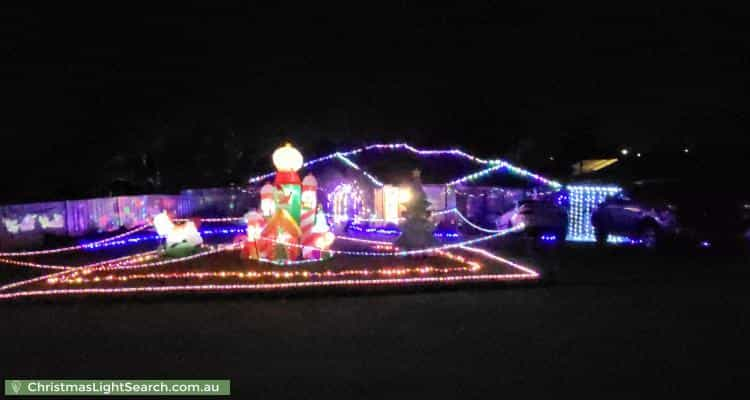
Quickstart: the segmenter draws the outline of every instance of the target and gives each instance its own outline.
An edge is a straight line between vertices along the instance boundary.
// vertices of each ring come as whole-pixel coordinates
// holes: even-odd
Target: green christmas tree
[[[411,193],[411,198],[406,204],[406,208],[403,214],[404,220],[400,227],[402,234],[396,241],[396,245],[402,248],[411,249],[416,249],[428,247],[435,244],[433,233],[434,226],[430,219],[430,211],[428,210],[431,204],[427,199],[426,195],[422,186],[420,174],[420,170],[414,170],[412,176],[412,180],[409,186]]]

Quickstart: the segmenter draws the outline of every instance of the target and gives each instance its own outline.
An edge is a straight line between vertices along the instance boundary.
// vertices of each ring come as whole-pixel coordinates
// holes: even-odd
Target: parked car
[[[553,235],[560,241],[564,240],[567,229],[567,213],[562,207],[549,200],[523,200],[518,202],[513,209],[503,214],[496,220],[496,224],[499,229],[503,229],[513,227],[522,223],[525,224],[525,231],[533,235]]]
[[[592,213],[591,221],[594,228],[597,242],[604,243],[609,235],[616,235],[641,240],[646,247],[654,247],[657,242],[678,232],[677,218],[675,212],[675,207],[671,204],[662,200],[635,198],[627,194],[619,193],[602,202]]]
[[[713,184],[708,182],[698,185],[694,182],[681,180],[653,180],[639,182],[618,195],[611,197],[599,205],[592,213],[592,221],[598,242],[604,242],[609,234],[619,235],[639,239],[647,246],[654,247],[661,241],[673,239],[705,247],[721,244],[736,244],[744,241],[746,246],[750,224],[750,203],[748,194],[729,185]]]

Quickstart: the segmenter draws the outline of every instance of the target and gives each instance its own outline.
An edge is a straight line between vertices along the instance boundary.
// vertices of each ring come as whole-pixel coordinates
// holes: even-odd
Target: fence
[[[76,237],[131,228],[143,224],[152,216],[164,210],[181,217],[201,216],[206,217],[237,216],[244,214],[254,202],[253,195],[242,190],[230,188],[188,189],[177,195],[149,195],[127,196],[0,206],[0,249],[8,250],[38,246],[44,242],[45,237],[50,235]]]

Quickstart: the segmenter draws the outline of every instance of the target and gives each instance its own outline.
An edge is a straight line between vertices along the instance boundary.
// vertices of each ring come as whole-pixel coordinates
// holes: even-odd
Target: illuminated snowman
[[[165,211],[154,217],[153,223],[158,235],[166,238],[165,241],[165,250],[167,256],[174,257],[183,257],[195,253],[199,247],[203,242],[202,238],[194,222],[188,221],[176,224],[171,220]]]

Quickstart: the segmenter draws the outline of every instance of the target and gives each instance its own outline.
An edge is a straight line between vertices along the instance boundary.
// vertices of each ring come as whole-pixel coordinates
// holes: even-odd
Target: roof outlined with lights
[[[423,180],[428,183],[444,184],[450,186],[477,181],[503,174],[555,189],[559,189],[563,186],[558,182],[512,164],[502,159],[482,159],[458,149],[438,150],[418,149],[406,143],[396,143],[394,144],[374,144],[343,152],[337,152],[305,162],[302,168],[311,169],[329,161],[339,162],[360,173],[375,186],[382,186],[387,182],[399,183],[394,181],[399,175],[403,176],[403,171],[418,168],[422,170]],[[249,178],[248,183],[256,184],[274,176],[275,172]]]

